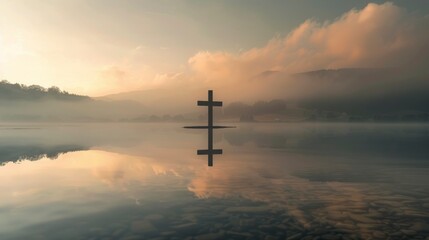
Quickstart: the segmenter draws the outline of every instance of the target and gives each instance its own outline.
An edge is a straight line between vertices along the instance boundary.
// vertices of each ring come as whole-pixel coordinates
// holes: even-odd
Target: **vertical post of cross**
[[[208,90],[208,148],[209,152],[213,152],[213,92],[212,90]],[[213,154],[209,154],[208,157],[208,166],[213,166]]]

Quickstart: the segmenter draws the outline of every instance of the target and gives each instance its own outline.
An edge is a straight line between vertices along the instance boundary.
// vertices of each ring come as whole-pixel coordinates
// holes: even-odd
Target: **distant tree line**
[[[276,99],[278,100],[264,101],[259,101],[252,104],[248,104],[241,102],[233,102],[225,107],[222,115],[226,118],[236,118],[244,122],[249,122],[258,120],[255,117],[263,115],[272,115],[269,119],[273,120],[280,116],[284,116],[294,114],[295,116],[300,115],[302,120],[309,121],[345,121],[360,122],[364,121],[379,122],[425,122],[429,121],[429,111],[424,111],[424,108],[411,111],[403,111],[404,107],[398,111],[394,111],[391,109],[387,112],[376,106],[371,109],[368,106],[366,111],[355,112],[358,106],[348,108],[346,107],[342,108],[343,102],[335,103],[325,106],[321,104],[317,105],[295,104],[290,103],[285,100]],[[294,106],[292,111],[291,106],[292,104]],[[414,104],[414,106],[418,106],[418,104]],[[406,106],[411,109],[411,106]]]
[[[2,80],[0,83],[0,99],[5,100],[19,100],[30,101],[47,99],[51,99],[68,101],[85,100],[89,100],[90,97],[81,95],[71,94],[65,91],[61,91],[58,87],[54,86],[47,88],[37,85],[33,85],[27,86],[23,84],[14,83],[16,84],[11,83],[6,80]]]
[[[147,116],[149,115],[143,115],[135,118],[129,119],[122,119],[122,121],[141,122],[182,122],[188,120],[181,114],[173,115],[165,114],[161,116],[157,115],[153,115]]]

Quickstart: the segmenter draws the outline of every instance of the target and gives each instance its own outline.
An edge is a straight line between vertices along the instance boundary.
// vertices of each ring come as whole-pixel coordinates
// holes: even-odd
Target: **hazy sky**
[[[314,42],[327,38],[336,32],[340,32],[337,39],[354,42],[358,45],[364,42],[366,48],[377,47],[376,40],[363,37],[357,40],[351,32],[362,30],[363,34],[376,35],[370,30],[373,25],[383,30],[389,27],[401,30],[386,30],[387,38],[397,39],[394,44],[379,53],[382,57],[402,56],[409,45],[427,40],[425,33],[418,40],[402,37],[404,33],[415,35],[428,26],[429,1],[393,1],[389,5],[381,1],[370,1],[378,4],[368,6],[369,1],[256,1],[252,0],[232,1],[180,1],[134,1],[88,0],[58,1],[54,0],[0,0],[0,77],[11,82],[41,85],[47,87],[54,85],[71,92],[95,96],[156,86],[181,74],[216,76],[225,69],[221,64],[244,69],[248,68],[241,63],[257,58],[256,64],[265,66],[262,70],[281,70],[300,71],[328,67],[360,67],[374,59],[374,66],[380,67],[375,63],[381,59],[373,56],[367,58],[360,48],[342,55],[341,48],[317,48],[317,53],[335,52],[335,60],[330,53],[328,63],[326,55],[306,54],[315,47]],[[279,47],[277,41],[291,45],[291,36],[295,36],[299,42],[309,42],[313,45],[291,53],[291,48]],[[282,57],[280,62],[272,59],[265,61],[261,55],[275,51],[271,48],[283,50],[293,60]],[[309,41],[297,33],[311,29],[312,36]],[[355,24],[368,15],[371,20],[363,25]],[[226,75],[219,74],[219,77],[235,76],[228,70]],[[337,64],[343,61],[349,65]]]

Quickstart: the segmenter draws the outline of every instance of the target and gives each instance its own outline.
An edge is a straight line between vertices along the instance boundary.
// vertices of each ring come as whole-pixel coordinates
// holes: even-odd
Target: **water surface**
[[[184,129],[178,124],[122,124],[0,125],[0,239],[265,239],[386,239],[425,239],[429,232],[429,125],[413,124],[265,124],[241,124],[235,129],[216,130],[214,145],[218,148],[223,148],[224,154],[215,156],[214,167],[207,167],[207,156],[196,156],[196,150],[206,148],[207,140],[206,131]]]

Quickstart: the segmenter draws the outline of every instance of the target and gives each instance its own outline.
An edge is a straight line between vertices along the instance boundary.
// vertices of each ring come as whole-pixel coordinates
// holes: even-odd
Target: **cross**
[[[207,106],[208,108],[208,125],[206,126],[186,126],[183,128],[200,129],[208,129],[208,149],[198,150],[197,149],[197,154],[200,155],[208,155],[208,166],[213,166],[213,155],[219,154],[223,153],[222,149],[213,149],[213,129],[227,128],[231,128],[232,127],[224,126],[214,126],[213,123],[213,107],[220,107],[222,106],[222,102],[218,101],[213,101],[213,92],[212,90],[208,90],[208,101],[197,101],[197,105],[200,106]]]
[[[214,106],[218,107],[222,107],[222,102],[218,101],[213,101],[213,92],[212,90],[208,90],[208,101],[198,101],[197,104],[199,106],[207,106],[208,108],[208,149],[206,150],[198,150],[197,153],[199,155],[208,155],[208,166],[213,166],[213,154],[222,154],[222,150],[220,149],[213,149],[213,108]]]

